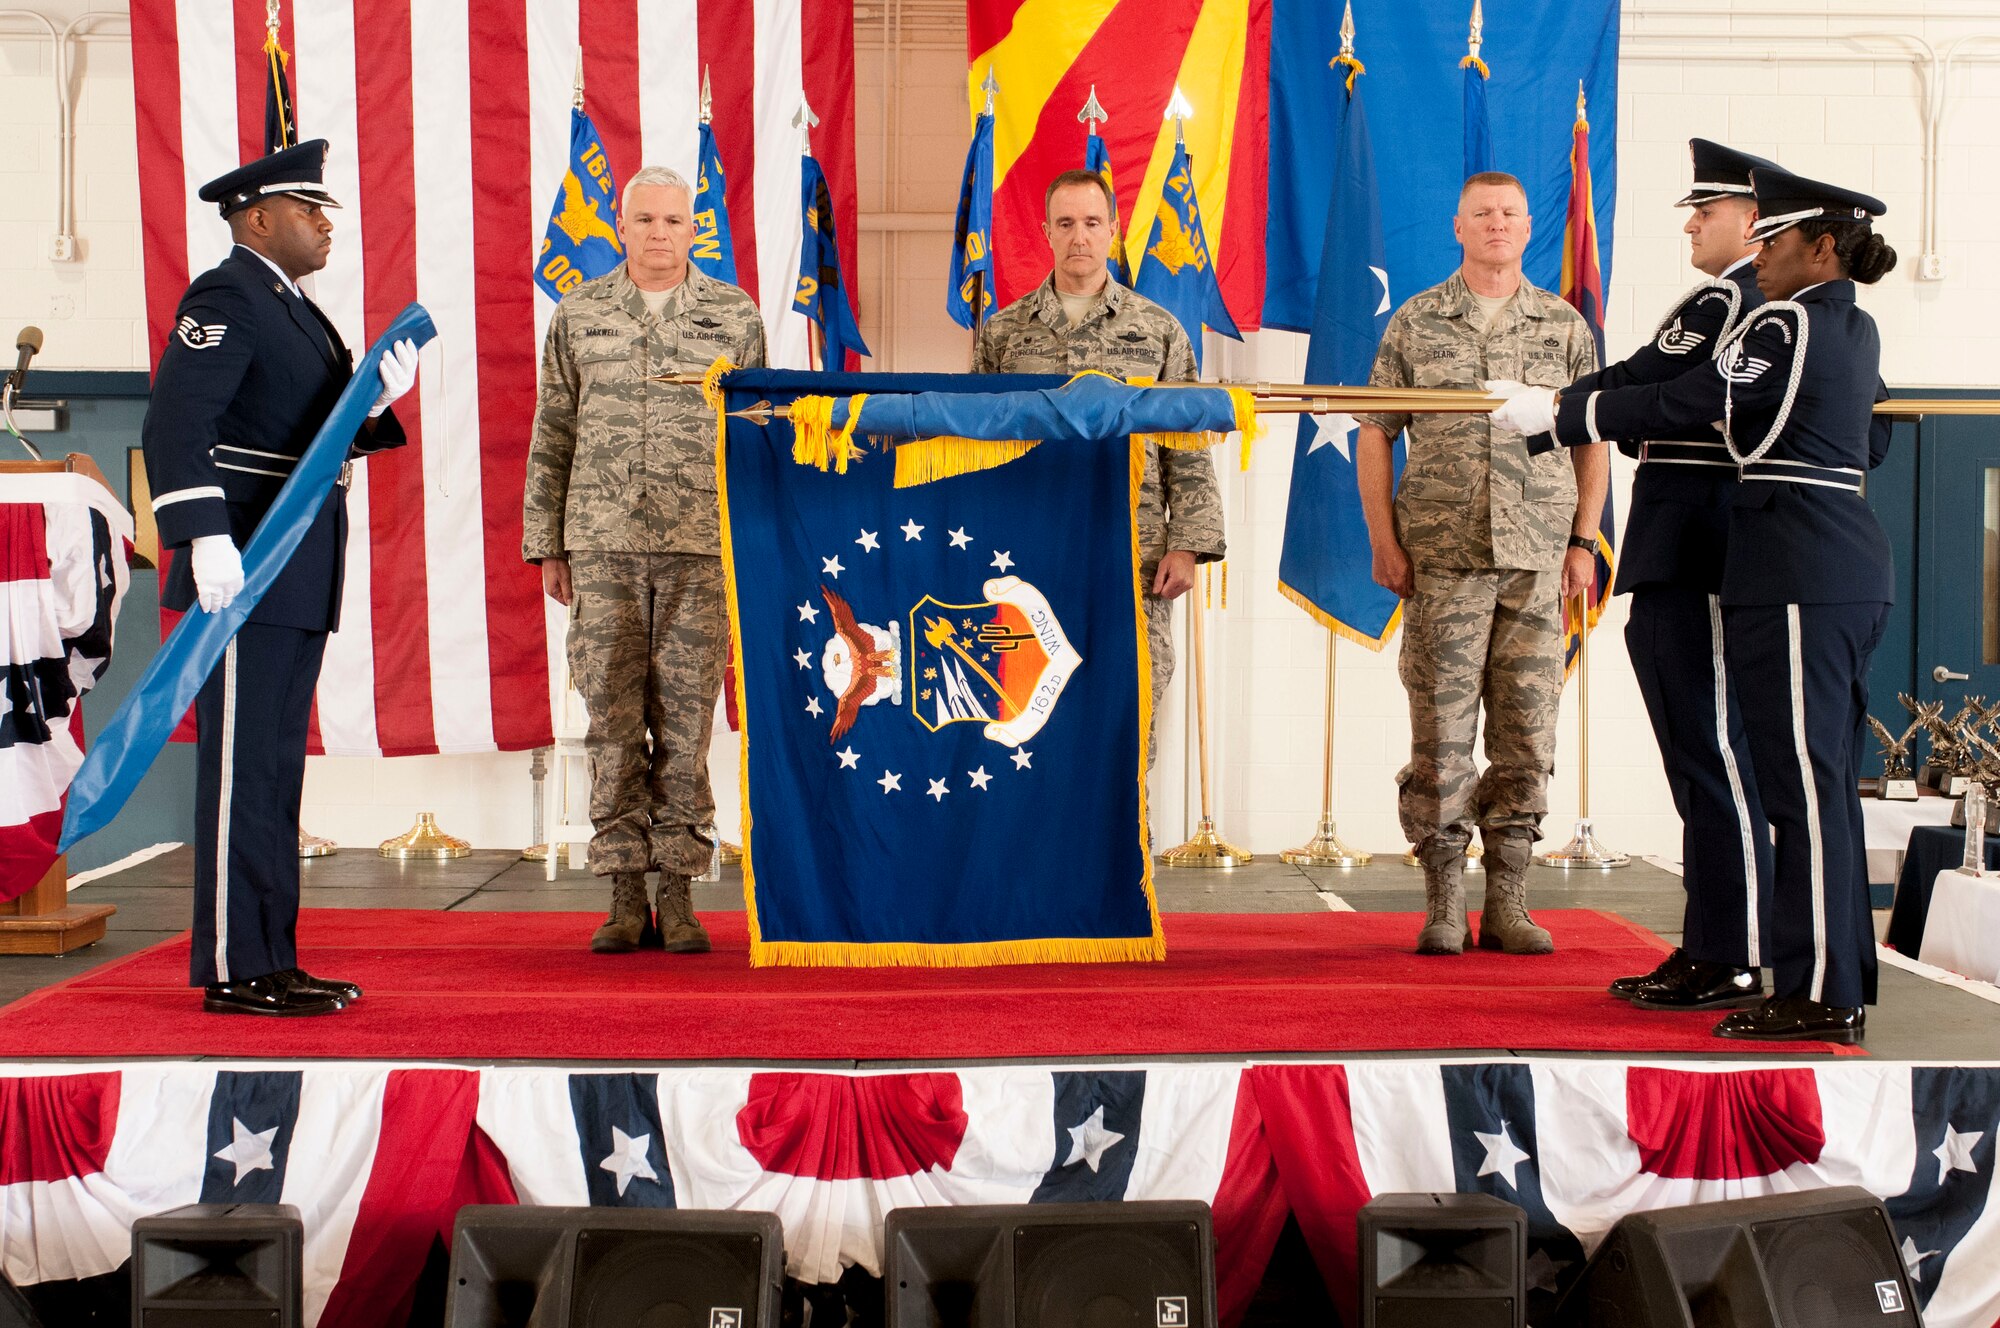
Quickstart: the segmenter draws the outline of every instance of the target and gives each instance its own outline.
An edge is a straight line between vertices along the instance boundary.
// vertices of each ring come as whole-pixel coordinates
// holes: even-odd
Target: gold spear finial
[[[1356,33],[1351,0],[1345,6],[1342,22],[1339,29],[1339,35],[1341,39],[1340,56],[1352,58],[1354,54],[1354,45]]]
[[[699,106],[699,123],[705,125],[712,123],[712,99],[709,67],[704,63]]]
[[[1470,20],[1468,36],[1468,55],[1475,60],[1478,59],[1483,40],[1483,13],[1481,0],[1474,0]]]
[[[1173,121],[1175,125],[1177,143],[1184,142],[1184,121],[1195,114],[1195,110],[1185,96],[1180,86],[1176,83],[1173,94],[1165,110],[1163,119]]]
[[[583,57],[583,50],[580,44],[577,49],[573,87],[573,108],[580,111],[584,108],[585,91]]]
[[[1577,124],[1582,125],[1587,125],[1586,110],[1586,97],[1583,80],[1579,79],[1576,107],[1577,113]]]

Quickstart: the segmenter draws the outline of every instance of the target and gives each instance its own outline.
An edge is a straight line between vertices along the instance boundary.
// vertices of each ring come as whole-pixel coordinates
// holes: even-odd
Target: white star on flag
[[[876,533],[863,529],[855,543],[865,551],[876,551],[880,548]]]
[[[1537,1249],[1527,1260],[1524,1268],[1527,1289],[1555,1292],[1559,1289],[1561,1270],[1569,1265],[1566,1261],[1559,1261],[1551,1258],[1545,1249]]]
[[[818,610],[808,602],[798,606],[799,620],[803,622],[816,622]]]
[[[976,770],[967,772],[969,780],[974,788],[984,792],[991,780],[992,776],[986,772],[983,765]]]
[[[259,1132],[250,1131],[240,1120],[232,1116],[232,1142],[211,1156],[231,1163],[235,1169],[232,1185],[240,1184],[246,1175],[257,1170],[276,1170],[271,1146],[279,1127]]]
[[[1324,447],[1333,446],[1349,463],[1353,461],[1351,438],[1358,428],[1358,422],[1349,414],[1317,414],[1310,417],[1317,426],[1316,435],[1308,447],[1308,456]]]
[[[932,796],[938,803],[942,803],[943,797],[949,792],[945,779],[930,779],[927,795]]]
[[[858,754],[849,746],[836,754],[839,761],[839,768],[844,769],[856,768],[858,760]]]
[[[807,651],[801,647],[793,657],[801,671],[809,668],[811,663],[810,656]]]
[[[810,696],[806,708],[808,714],[815,718],[822,717],[823,709],[816,696]]]
[[[907,521],[901,528],[907,542],[920,540],[924,527],[916,523],[912,519]]]
[[[841,572],[846,570],[836,556],[822,559],[824,573],[837,580]]]
[[[1984,1131],[1958,1132],[1947,1120],[1944,1138],[1939,1147],[1930,1151],[1940,1161],[1939,1182],[1941,1186],[1951,1170],[1960,1170],[1977,1174],[1977,1169],[1972,1156],[1973,1150],[1983,1137]]]
[[[950,546],[955,549],[967,547],[972,540],[962,527],[950,532]]]
[[[1907,1274],[1912,1282],[1922,1283],[1922,1275],[1919,1265],[1940,1252],[1935,1250],[1919,1251],[1912,1237],[1906,1236],[1900,1245],[1900,1254]]]
[[[1509,1186],[1518,1190],[1516,1171],[1520,1163],[1530,1160],[1530,1155],[1519,1148],[1511,1139],[1504,1120],[1500,1132],[1495,1134],[1473,1131],[1475,1137],[1486,1150],[1485,1156],[1476,1174],[1481,1177],[1491,1174],[1502,1174]]]
[[[1014,564],[1008,551],[995,551],[991,566],[1003,572],[1007,571]]]
[[[1104,1108],[1100,1103],[1086,1120],[1068,1129],[1074,1143],[1064,1165],[1073,1165],[1081,1160],[1094,1172],[1098,1172],[1103,1154],[1127,1136],[1106,1128],[1104,1122]]]
[[[617,1194],[622,1198],[632,1178],[638,1177],[657,1182],[658,1176],[647,1159],[651,1135],[628,1136],[618,1127],[612,1126],[613,1149],[600,1163],[599,1168],[610,1172],[617,1177]]]
[[[1011,758],[1017,769],[1026,769],[1030,768],[1032,752],[1022,749],[1012,754]]]
[[[885,771],[884,776],[876,782],[881,786],[886,794],[892,791],[900,791],[900,774]]]

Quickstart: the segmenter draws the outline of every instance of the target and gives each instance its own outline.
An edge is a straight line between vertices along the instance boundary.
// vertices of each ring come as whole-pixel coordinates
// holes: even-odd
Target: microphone
[[[31,325],[23,328],[17,337],[17,361],[7,381],[7,385],[13,394],[18,395],[22,389],[30,361],[42,348],[44,339],[42,331],[37,327]]]

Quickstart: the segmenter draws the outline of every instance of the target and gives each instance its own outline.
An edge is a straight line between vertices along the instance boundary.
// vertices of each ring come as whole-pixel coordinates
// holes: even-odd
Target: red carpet
[[[1656,936],[1616,916],[1585,910],[1538,912],[1558,941],[1554,956],[1418,957],[1410,951],[1421,915],[1372,913],[1174,914],[1165,919],[1169,958],[1163,963],[936,969],[750,969],[743,913],[706,915],[718,951],[706,956],[591,956],[584,947],[598,915],[323,909],[301,915],[301,954],[312,971],[361,983],[366,997],[339,1016],[291,1020],[204,1015],[186,982],[188,938],[166,942],[0,1008],[0,1058],[208,1056],[365,1059],[686,1060],[878,1060],[1486,1050],[1729,1054],[1831,1049],[1825,1044],[1733,1043],[1709,1034],[1719,1015],[1643,1013],[1604,994],[1611,978],[1652,968],[1666,948]]]

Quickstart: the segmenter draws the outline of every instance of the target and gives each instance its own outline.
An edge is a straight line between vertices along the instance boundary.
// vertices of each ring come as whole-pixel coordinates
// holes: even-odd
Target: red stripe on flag
[[[553,740],[540,570],[521,562],[521,496],[535,402],[537,362],[531,270],[535,242],[547,220],[531,191],[529,76],[525,8],[516,4],[492,7],[469,30],[471,68],[477,72],[480,106],[469,118],[473,204],[471,222],[475,275],[479,378],[478,410],[490,700],[496,746],[504,751],[546,746]]]
[[[246,163],[264,155],[264,112],[268,65],[263,50],[266,34],[266,9],[264,0],[233,0],[233,42],[236,91],[239,161]]]
[[[121,1083],[118,1072],[0,1080],[0,1186],[26,1182],[53,1182],[102,1172],[116,1132]]]
[[[855,118],[853,0],[802,0],[802,75],[807,98],[822,120],[812,137],[814,154],[822,166],[833,200],[836,234],[848,299],[859,324],[861,299],[855,284],[858,276],[858,212],[855,161]],[[832,367],[858,368],[860,356],[850,353],[848,365]]]
[[[1256,1094],[1247,1073],[1240,1077],[1223,1171],[1212,1202],[1219,1320],[1229,1328],[1241,1322],[1260,1286],[1290,1210],[1267,1139]]]
[[[431,686],[422,429],[416,394],[404,397],[397,415],[409,440],[407,446],[368,463],[371,627],[377,740],[385,756],[436,752]],[[405,0],[358,0],[355,9],[356,33],[367,35],[367,54],[356,61],[356,112],[362,138],[358,154],[364,273],[364,325],[370,338],[416,298],[416,190],[413,139],[411,19]]]
[[[586,109],[597,128],[619,187],[645,164],[640,119],[637,0],[580,0],[579,13]]]
[[[973,58],[990,49],[1005,37],[1011,29],[1014,17],[1027,0],[970,0],[967,6],[968,56]]]
[[[157,363],[187,284],[186,186],[184,179],[176,10],[170,3],[132,5],[130,20],[138,168],[142,207],[143,260],[150,362]]]
[[[1661,1177],[1704,1180],[1733,1180],[1774,1175],[1796,1164],[1817,1164],[1826,1142],[1816,1075],[1811,1069],[1776,1069],[1713,1073],[1634,1068],[1627,1071],[1627,1134],[1638,1148],[1640,1171]]]
[[[1228,309],[1241,332],[1260,329],[1265,289],[1265,242],[1268,189],[1268,145],[1271,0],[1250,0],[1245,55],[1232,138],[1227,204],[1216,260],[1217,279]]]
[[[822,1180],[891,1179],[951,1168],[968,1126],[959,1077],[949,1072],[856,1076],[778,1072],[752,1075],[745,1105],[735,1117],[739,1141],[766,1172]]]
[[[759,300],[754,187],[756,159],[755,118],[754,6],[742,0],[697,0],[697,38],[700,61],[710,77],[712,128],[723,164],[739,285],[753,301]]]
[[[1359,1256],[1356,1219],[1372,1194],[1361,1164],[1353,1127],[1349,1083],[1341,1066],[1271,1065],[1245,1070],[1243,1092],[1255,1091],[1271,1153],[1304,1238],[1343,1318],[1357,1309]]]

